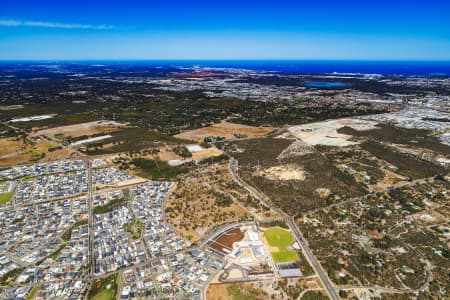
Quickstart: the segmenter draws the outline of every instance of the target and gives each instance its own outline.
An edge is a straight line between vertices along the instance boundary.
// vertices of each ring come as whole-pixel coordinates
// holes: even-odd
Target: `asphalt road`
[[[294,235],[297,242],[302,249],[307,259],[316,273],[320,279],[323,285],[327,291],[331,299],[335,300],[340,299],[331,281],[309,247],[307,241],[306,241],[297,227],[292,217],[291,217],[278,208],[273,205],[268,197],[253,187],[249,185],[242,180],[237,173],[238,166],[238,162],[234,158],[230,157],[230,172],[237,183],[244,188],[250,192],[262,203],[266,206],[270,208],[280,214]]]
[[[87,169],[88,183],[88,214],[89,242],[88,240],[89,248],[89,278],[93,279],[95,263],[93,252],[94,235],[93,220],[93,197],[92,174],[92,164],[88,157],[86,156],[85,161]]]

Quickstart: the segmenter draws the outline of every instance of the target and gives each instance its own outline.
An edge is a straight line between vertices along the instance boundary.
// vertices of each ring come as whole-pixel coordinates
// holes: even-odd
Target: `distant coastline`
[[[338,60],[101,60],[69,61],[57,60],[35,61],[31,60],[13,61],[0,60],[0,64],[71,64],[110,65],[119,65],[160,66],[189,67],[198,66],[204,68],[244,69],[254,71],[307,74],[367,74],[417,76],[450,76],[450,61],[378,61],[374,60],[360,61]]]

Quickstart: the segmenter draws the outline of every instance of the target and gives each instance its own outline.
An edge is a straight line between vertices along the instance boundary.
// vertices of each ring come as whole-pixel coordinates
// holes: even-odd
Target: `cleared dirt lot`
[[[209,157],[220,156],[222,153],[223,152],[215,148],[211,148],[209,149],[205,149],[205,150],[193,153],[192,154],[192,159],[197,160],[201,160]]]
[[[20,152],[22,149],[23,145],[24,145],[22,141],[15,138],[4,138],[0,139],[0,157],[6,156],[12,154],[16,152]]]
[[[40,130],[36,132],[36,135],[44,135],[50,137],[57,135],[61,135],[75,137],[86,135],[91,135],[104,132],[111,132],[117,130],[117,128],[125,126],[126,125],[113,121],[95,121],[93,122],[89,122],[77,124],[46,129]]]
[[[176,138],[184,139],[199,142],[203,142],[205,137],[212,136],[218,136],[223,137],[227,139],[231,139],[235,138],[234,134],[238,135],[250,137],[254,137],[266,135],[275,129],[271,127],[256,127],[238,124],[223,121],[220,123],[216,124],[206,127],[188,131],[175,135]]]
[[[15,138],[4,138],[0,140],[0,167],[33,162],[38,161],[45,161],[59,159],[64,159],[70,156],[71,153],[66,149],[55,149],[56,144],[44,140],[40,140],[34,143],[27,140],[27,144],[24,144],[23,140],[18,140]],[[48,150],[53,148],[56,150],[50,151]]]
[[[305,171],[301,169],[302,168],[295,164],[284,164],[286,165],[275,166],[262,170],[259,175],[265,176],[267,178],[273,180],[305,180]]]
[[[317,145],[340,146],[340,147],[358,144],[358,143],[350,140],[353,136],[345,134],[339,133],[336,131],[343,127],[349,127],[359,131],[373,129],[375,128],[376,122],[352,118],[354,119],[342,119],[319,122],[296,126],[289,128],[289,131],[295,136],[309,145]]]
[[[236,242],[241,241],[244,237],[244,232],[241,231],[240,228],[235,228],[226,232],[221,235],[211,243],[210,243],[209,247],[213,248],[225,254],[228,254],[222,250],[226,248],[229,252],[233,250],[233,243]]]
[[[233,300],[232,296],[228,295],[227,288],[227,287],[231,285],[232,284],[211,284],[208,286],[206,299],[209,300],[216,300],[220,299],[225,300]]]

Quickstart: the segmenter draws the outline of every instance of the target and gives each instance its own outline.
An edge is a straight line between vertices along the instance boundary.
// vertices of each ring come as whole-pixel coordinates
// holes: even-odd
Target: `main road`
[[[252,194],[264,205],[270,208],[279,214],[283,219],[290,229],[310,264],[315,271],[323,285],[327,291],[332,300],[336,300],[340,299],[335,289],[333,284],[320,264],[314,255],[307,242],[297,227],[293,218],[277,207],[273,205],[270,199],[264,194],[248,184],[241,179],[237,172],[238,166],[237,160],[230,156],[230,160],[229,169],[234,179],[240,186],[244,188]]]
[[[87,170],[88,186],[88,234],[89,232],[88,239],[89,237],[88,243],[89,255],[88,254],[89,261],[88,259],[89,265],[89,278],[92,279],[94,275],[95,262],[94,253],[94,242],[93,213],[93,194],[92,171],[92,163],[88,156],[85,157],[85,162]]]

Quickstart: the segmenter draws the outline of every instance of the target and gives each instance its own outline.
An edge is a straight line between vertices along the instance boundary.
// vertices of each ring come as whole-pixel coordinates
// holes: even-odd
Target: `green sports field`
[[[8,202],[12,199],[13,193],[2,193],[4,194],[0,194],[0,205],[2,205]]]
[[[292,250],[286,250],[286,248],[294,243],[294,238],[290,232],[282,228],[278,227],[273,227],[264,231],[264,235],[268,242],[270,246],[278,248],[278,251],[271,253],[273,259],[276,263],[289,262],[295,261],[299,259],[296,251]]]

